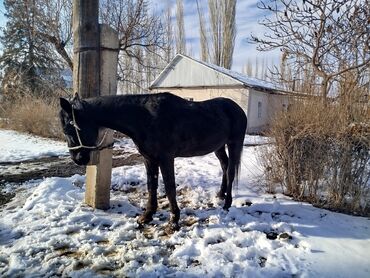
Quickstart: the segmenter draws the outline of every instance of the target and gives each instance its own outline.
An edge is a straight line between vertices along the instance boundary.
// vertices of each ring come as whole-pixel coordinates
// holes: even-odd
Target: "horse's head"
[[[86,103],[80,99],[77,94],[71,101],[64,98],[60,98],[60,103],[61,109],[59,115],[65,137],[67,141],[72,160],[79,165],[87,165],[90,160],[90,152],[95,149],[99,149],[99,146],[95,145],[98,137],[99,128],[91,119],[91,115],[88,114],[86,110]]]

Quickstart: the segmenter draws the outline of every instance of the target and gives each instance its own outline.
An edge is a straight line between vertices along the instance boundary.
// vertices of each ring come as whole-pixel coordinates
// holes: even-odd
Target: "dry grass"
[[[44,137],[61,139],[63,136],[58,118],[59,104],[58,102],[59,98],[50,98],[34,97],[27,95],[23,95],[22,97],[14,98],[10,101],[1,104],[0,108],[2,121],[0,123],[0,127],[7,128],[23,132],[30,133]]]
[[[369,198],[370,156],[370,128],[367,107],[359,104],[335,104],[325,105],[318,100],[308,100],[296,102],[287,112],[277,117],[269,133],[276,139],[276,145],[265,152],[263,156],[264,167],[270,191],[274,191],[275,187],[278,183],[286,194],[298,200],[307,200],[315,204],[319,204],[335,210],[343,210],[354,213],[367,214],[370,210]]]

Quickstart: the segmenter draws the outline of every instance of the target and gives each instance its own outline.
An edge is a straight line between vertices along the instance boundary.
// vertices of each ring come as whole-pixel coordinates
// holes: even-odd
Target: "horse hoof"
[[[138,224],[141,225],[150,223],[153,219],[151,214],[147,214],[145,213],[139,217],[137,221]]]
[[[164,230],[167,235],[171,235],[175,232],[180,230],[180,227],[178,223],[168,223]]]
[[[231,206],[232,202],[232,199],[231,198],[227,198],[227,195],[226,198],[223,208],[224,210],[228,211]]]
[[[225,211],[229,211],[229,209],[231,206],[231,202],[229,202],[225,201],[225,203],[223,207],[223,208]]]

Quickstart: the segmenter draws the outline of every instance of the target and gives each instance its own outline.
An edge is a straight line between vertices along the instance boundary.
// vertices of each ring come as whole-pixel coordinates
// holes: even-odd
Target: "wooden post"
[[[85,1],[81,0],[74,0],[73,12],[74,48],[74,90],[80,94],[82,98],[103,95],[109,95],[116,94],[117,88],[118,37],[118,33],[108,26],[98,24],[98,0]],[[112,165],[112,149],[105,149],[101,151],[95,151],[91,153],[90,162],[86,169],[86,183],[85,202],[94,208],[103,209],[108,209],[109,207]],[[113,141],[113,133],[111,130],[106,137],[105,142],[107,144]],[[100,138],[104,134],[104,130],[100,130]]]

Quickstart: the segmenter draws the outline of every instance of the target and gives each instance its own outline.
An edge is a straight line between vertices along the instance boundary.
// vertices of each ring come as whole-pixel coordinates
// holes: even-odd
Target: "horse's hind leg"
[[[152,217],[155,213],[157,209],[157,197],[158,179],[158,175],[159,171],[158,164],[150,160],[146,159],[144,162],[146,168],[147,174],[147,181],[148,197],[147,206],[146,210],[143,215],[139,216],[138,223],[142,224],[151,222],[152,221]]]
[[[220,199],[225,199],[225,195],[227,187],[227,175],[228,161],[228,157],[225,150],[225,146],[223,146],[215,152],[216,157],[219,159],[223,173],[221,186],[220,190],[217,195]]]
[[[166,194],[169,201],[170,206],[171,214],[167,229],[167,232],[171,233],[174,231],[180,229],[178,224],[180,217],[180,210],[177,204],[176,197],[176,188],[174,170],[174,158],[166,158],[161,161],[160,166],[161,171],[164,183]]]

